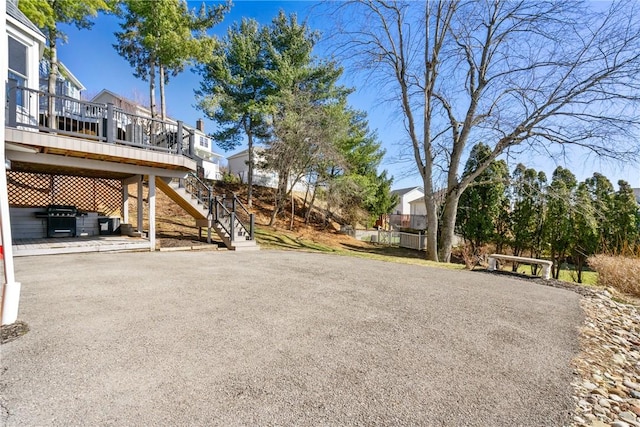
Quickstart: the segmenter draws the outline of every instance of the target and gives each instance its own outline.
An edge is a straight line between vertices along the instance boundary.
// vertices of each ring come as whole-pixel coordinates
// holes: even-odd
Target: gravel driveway
[[[0,425],[292,425],[557,426],[570,423],[572,370],[569,362],[578,353],[577,330],[583,318],[577,293],[484,273],[454,271],[328,255],[263,250],[259,252],[185,252],[64,255],[16,259],[17,278],[23,283],[20,319],[31,325],[30,333],[1,347]]]

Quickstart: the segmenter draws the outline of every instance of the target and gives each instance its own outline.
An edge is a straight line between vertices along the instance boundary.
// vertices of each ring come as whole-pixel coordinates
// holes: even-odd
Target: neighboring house
[[[253,171],[253,184],[271,188],[277,188],[279,176],[277,172],[261,168],[259,166],[264,163],[264,155],[265,149],[262,147],[254,147],[254,165],[259,165]],[[247,149],[231,155],[227,158],[228,164],[229,174],[238,177],[244,183],[248,183],[249,155],[249,150]],[[303,175],[293,187],[293,191],[299,192],[303,192],[307,191],[308,185],[308,180]],[[291,186],[294,177],[290,178],[289,186]]]
[[[634,195],[639,205],[640,203],[640,188],[633,188]]]
[[[411,209],[411,202],[424,196],[424,191],[422,187],[415,186],[401,189],[392,190],[391,193],[393,195],[397,195],[399,199],[399,202],[393,210],[392,214],[399,215],[408,215],[412,214]]]
[[[194,134],[194,146],[195,152],[199,159],[199,165],[202,169],[202,176],[207,179],[216,180],[221,179],[220,167],[223,156],[214,152],[212,139],[205,133],[203,120],[199,119],[196,124],[195,128],[186,124],[183,124],[184,129]],[[146,107],[106,89],[102,89],[90,102],[105,104],[112,104],[116,107],[130,114],[129,119],[134,116],[145,118],[151,118],[151,111]],[[134,124],[127,122],[119,125],[125,135],[125,139],[135,142],[140,140],[144,140],[145,137],[141,131],[140,126]],[[176,124],[178,121],[167,116],[167,122]]]
[[[56,83],[56,95],[61,95],[80,100],[81,98],[81,92],[86,89],[83,85],[63,63],[59,61]],[[43,58],[39,64],[39,83],[41,91],[48,91],[50,69],[50,65],[49,61]]]

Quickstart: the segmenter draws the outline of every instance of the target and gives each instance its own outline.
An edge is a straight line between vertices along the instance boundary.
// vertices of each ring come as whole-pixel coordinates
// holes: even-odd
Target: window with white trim
[[[8,79],[16,81],[17,86],[26,87],[27,83],[27,46],[21,43],[10,36],[8,36],[8,49],[9,53],[8,62]],[[24,106],[24,102],[22,90],[18,90],[17,95],[17,104],[20,106]]]

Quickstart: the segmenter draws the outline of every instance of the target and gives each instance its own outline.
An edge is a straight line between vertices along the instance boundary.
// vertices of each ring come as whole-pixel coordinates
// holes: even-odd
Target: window
[[[25,87],[27,83],[27,46],[26,46],[9,36],[8,41],[9,58],[8,59],[8,79],[16,81],[17,86]],[[17,105],[24,106],[24,98],[22,90],[18,90],[16,95]]]
[[[209,147],[209,139],[203,136],[200,136],[200,146],[208,149]]]

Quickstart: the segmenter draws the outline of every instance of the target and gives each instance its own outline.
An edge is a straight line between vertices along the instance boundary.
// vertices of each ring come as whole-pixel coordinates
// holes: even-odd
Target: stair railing
[[[219,196],[214,196],[213,189],[197,176],[195,173],[191,172],[184,180],[180,180],[180,185],[203,205],[208,207],[208,216],[223,228],[233,242],[238,237],[244,236],[247,240],[254,240],[255,234],[255,223],[254,214],[251,214],[234,193],[229,198],[225,195]]]
[[[186,178],[180,180],[180,186],[184,188],[189,194],[196,198],[199,203],[210,208],[210,201],[213,195],[213,191],[212,188],[199,178],[196,174],[190,173]]]

